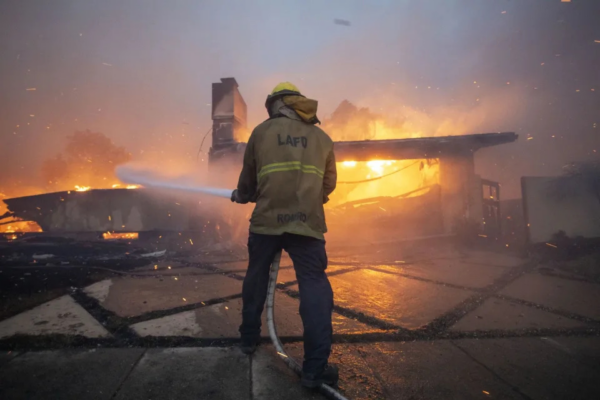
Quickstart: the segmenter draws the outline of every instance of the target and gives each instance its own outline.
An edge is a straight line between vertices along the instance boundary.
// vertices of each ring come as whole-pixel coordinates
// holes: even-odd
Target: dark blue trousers
[[[250,234],[248,242],[249,258],[248,270],[243,283],[242,295],[243,299],[242,324],[239,330],[243,340],[259,340],[261,331],[261,317],[267,294],[270,266],[276,253],[283,249],[288,253],[293,262],[299,287],[300,297],[300,312],[304,329],[304,355],[303,372],[307,374],[319,374],[326,365],[331,352],[333,295],[332,289],[325,272],[327,265],[327,257],[325,249],[325,241],[305,236],[291,234],[275,235]]]

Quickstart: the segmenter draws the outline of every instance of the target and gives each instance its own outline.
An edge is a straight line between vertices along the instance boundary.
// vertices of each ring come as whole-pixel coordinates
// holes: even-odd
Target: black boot
[[[338,381],[339,377],[338,367],[333,364],[328,364],[320,374],[316,375],[308,373],[309,374],[303,373],[302,375],[301,382],[302,386],[309,388],[317,388],[322,384],[326,384],[333,387],[337,386]]]
[[[255,352],[260,340],[255,339],[243,338],[241,340],[240,348],[243,353],[247,355],[251,355]]]

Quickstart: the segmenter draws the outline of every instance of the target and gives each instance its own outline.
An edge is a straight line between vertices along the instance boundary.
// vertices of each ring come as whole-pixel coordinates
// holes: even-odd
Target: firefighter
[[[270,265],[277,252],[285,250],[293,261],[300,292],[300,310],[304,331],[304,358],[301,384],[306,387],[314,388],[323,383],[335,385],[338,379],[338,367],[327,363],[331,352],[333,295],[332,289],[325,272],[327,265],[324,234],[327,230],[323,206],[335,188],[337,176],[332,139],[314,124],[320,123],[317,117],[317,102],[302,95],[296,86],[288,82],[277,84],[265,102],[269,118],[254,129],[248,141],[237,189],[232,192],[231,201],[242,204],[255,201],[256,205],[251,217],[248,242],[249,264],[243,285],[242,323],[239,329],[241,336],[241,348],[244,353],[253,354],[260,339],[262,313],[267,294]]]

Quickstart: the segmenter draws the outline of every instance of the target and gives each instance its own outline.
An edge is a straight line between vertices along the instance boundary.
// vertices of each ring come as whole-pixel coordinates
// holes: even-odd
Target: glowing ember
[[[87,191],[88,191],[92,188],[89,186],[82,186],[76,185],[74,186],[76,191],[80,192]]]
[[[106,240],[131,240],[131,239],[135,240],[139,238],[139,233],[135,232],[105,232],[102,237]]]

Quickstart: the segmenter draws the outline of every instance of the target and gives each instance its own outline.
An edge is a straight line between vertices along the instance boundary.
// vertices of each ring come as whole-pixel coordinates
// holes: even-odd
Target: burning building
[[[509,143],[517,140],[517,135],[511,132],[401,139],[350,141],[335,141],[334,148],[338,165],[338,185],[326,207],[330,241],[342,240],[348,243],[347,232],[352,232],[353,238],[359,241],[367,240],[375,242],[436,235],[450,235],[465,229],[492,236],[500,235],[499,183],[483,179],[475,174],[474,152],[482,148]],[[226,166],[225,160],[235,160],[237,172],[246,143],[236,140],[247,132],[245,125],[246,107],[239,93],[237,82],[231,77],[213,85],[213,124],[213,146],[211,152],[213,167]]]
[[[339,226],[344,230],[351,229],[374,241],[396,240],[404,238],[454,234],[464,229],[495,235],[500,234],[499,184],[479,177],[475,172],[474,153],[482,148],[516,141],[517,135],[511,132],[454,136],[345,142],[335,142],[335,151],[338,162],[339,178],[337,200],[330,208],[332,232],[334,237]]]
[[[518,138],[514,132],[383,140],[335,141],[334,148],[338,165],[338,186],[326,207],[330,241],[343,240],[348,243],[347,232],[353,232],[353,239],[377,242],[436,235],[451,235],[463,229],[471,229],[483,234],[498,235],[500,230],[499,184],[481,178],[475,173],[474,154],[478,149],[513,142]],[[29,221],[45,232],[83,232],[103,234],[105,239],[123,238],[130,239],[140,232],[189,231],[207,231],[206,212],[196,201],[183,201],[173,197],[156,198],[143,189],[135,190],[114,189],[92,190],[80,188],[70,192],[59,192],[4,200],[9,211],[0,217],[12,221]],[[229,170],[231,180],[222,184],[233,187],[239,171],[248,133],[246,122],[246,106],[235,78],[225,78],[212,86],[212,146],[208,155],[211,170]],[[10,231],[11,239],[17,234]]]

